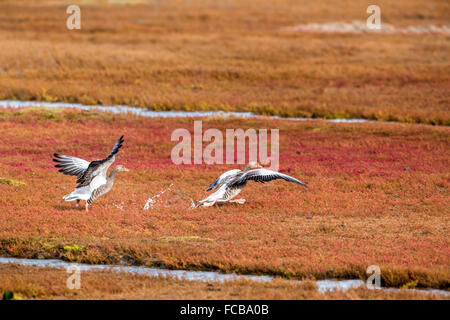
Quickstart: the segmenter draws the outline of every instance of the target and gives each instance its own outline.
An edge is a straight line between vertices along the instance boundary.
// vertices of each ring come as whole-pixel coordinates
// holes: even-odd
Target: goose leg
[[[230,200],[229,202],[241,204],[244,204],[246,201],[246,199],[236,199],[234,200]]]
[[[85,206],[86,212],[87,214],[89,211],[88,206],[90,205],[86,202]]]
[[[80,200],[77,200],[75,206],[77,209],[79,206],[79,204]]]

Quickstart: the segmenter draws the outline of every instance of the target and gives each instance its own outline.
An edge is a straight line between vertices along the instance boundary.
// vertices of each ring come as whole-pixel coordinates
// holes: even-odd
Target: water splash
[[[153,209],[153,207],[156,202],[155,198],[157,199],[161,197],[162,195],[168,191],[170,191],[173,184],[170,184],[170,186],[164,190],[161,191],[157,194],[152,197],[149,198],[144,206],[143,210]]]

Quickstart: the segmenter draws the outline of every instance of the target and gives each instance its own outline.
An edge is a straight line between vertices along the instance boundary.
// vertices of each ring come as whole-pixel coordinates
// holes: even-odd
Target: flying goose
[[[88,207],[94,200],[110,191],[113,185],[115,176],[117,172],[130,171],[122,165],[116,166],[107,176],[107,172],[109,168],[115,160],[115,155],[122,146],[123,141],[123,136],[121,136],[114,146],[111,153],[106,158],[89,162],[80,158],[54,153],[54,157],[53,161],[58,163],[54,166],[63,174],[77,177],[77,184],[75,189],[72,193],[68,194],[62,198],[66,201],[72,201],[76,200],[76,208],[81,200],[86,201],[85,208],[88,213]]]
[[[217,191],[211,194],[206,198],[200,201],[196,207],[202,206],[206,207],[214,205],[215,203],[226,202],[232,202],[241,204],[245,204],[245,199],[241,199],[231,200],[239,194],[250,180],[263,183],[278,179],[283,179],[283,180],[296,183],[308,188],[306,184],[296,179],[282,173],[262,168],[257,162],[251,162],[245,166],[244,166],[242,170],[236,169],[230,170],[224,173],[208,186],[207,191],[218,189]]]

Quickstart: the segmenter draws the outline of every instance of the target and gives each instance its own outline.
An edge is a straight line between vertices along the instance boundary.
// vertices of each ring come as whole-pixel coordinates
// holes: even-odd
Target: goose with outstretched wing
[[[211,206],[217,203],[226,202],[232,202],[241,204],[245,203],[245,199],[239,199],[233,200],[243,189],[247,184],[247,182],[252,180],[254,181],[263,183],[278,179],[282,179],[286,181],[296,183],[308,188],[306,184],[294,178],[282,173],[263,168],[256,162],[249,162],[242,170],[234,169],[226,172],[209,185],[206,191],[217,189],[217,191],[213,193],[206,198],[200,201],[196,207],[203,206]]]
[[[107,172],[109,168],[115,161],[115,155],[121,147],[124,140],[122,135],[114,146],[111,152],[106,158],[89,162],[80,158],[55,153],[53,161],[57,163],[55,166],[63,174],[77,177],[77,184],[75,189],[72,193],[68,194],[62,198],[66,201],[76,201],[77,208],[81,200],[86,201],[86,212],[88,212],[88,207],[94,200],[110,191],[114,183],[114,179],[117,172],[129,171],[123,165],[119,165],[114,168],[108,176]]]

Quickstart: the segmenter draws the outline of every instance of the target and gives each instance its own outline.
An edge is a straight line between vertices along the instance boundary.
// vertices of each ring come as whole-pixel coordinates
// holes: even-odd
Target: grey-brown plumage
[[[232,200],[235,196],[239,194],[247,184],[251,180],[258,182],[265,183],[277,179],[282,179],[286,181],[296,183],[308,188],[306,184],[294,178],[284,174],[266,169],[262,168],[257,162],[249,162],[242,170],[236,169],[228,171],[223,174],[210,184],[206,191],[217,189],[218,190],[206,198],[200,201],[197,206],[211,206],[218,202],[226,202],[228,201],[243,204],[245,199]]]
[[[77,182],[77,188],[89,185],[95,176],[101,175],[106,176],[107,170],[115,160],[115,155],[119,150],[122,146],[123,141],[123,136],[121,136],[114,146],[110,154],[105,158],[101,160],[96,160],[91,162],[86,170],[83,174],[78,177]]]
[[[121,147],[124,140],[122,135],[114,146],[111,152],[106,158],[89,162],[76,157],[62,155],[55,153],[53,161],[58,163],[54,166],[60,169],[58,171],[66,175],[77,176],[77,184],[75,190],[71,193],[63,197],[64,200],[69,201],[77,200],[77,207],[80,200],[86,201],[86,211],[88,211],[88,207],[94,200],[110,191],[113,185],[116,172],[129,171],[121,165],[115,167],[113,171],[107,177],[107,172],[109,168],[115,160],[115,156]]]

